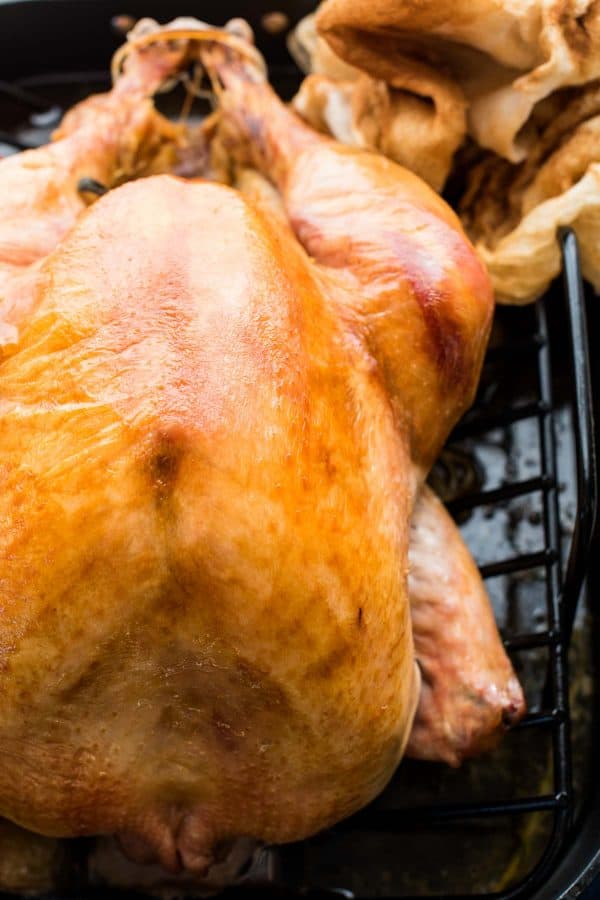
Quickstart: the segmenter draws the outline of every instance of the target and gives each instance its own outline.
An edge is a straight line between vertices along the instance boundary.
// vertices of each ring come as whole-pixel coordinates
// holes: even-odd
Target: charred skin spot
[[[389,234],[393,256],[397,261],[399,271],[409,284],[413,297],[419,305],[427,332],[431,354],[442,379],[448,386],[458,387],[468,381],[472,374],[472,366],[467,343],[459,325],[452,315],[455,292],[452,288],[443,269],[433,259],[433,253],[427,253],[417,245],[395,234]]]
[[[318,460],[323,468],[327,481],[332,483],[335,479],[337,474],[337,467],[332,458],[332,454],[329,448],[323,444],[319,447],[318,454]]]
[[[411,285],[414,294],[421,307],[424,321],[428,330],[432,345],[435,363],[448,384],[457,386],[463,383],[470,369],[467,365],[465,341],[459,327],[452,319],[445,308],[449,301],[448,294],[432,286],[421,286],[411,281]]]
[[[176,482],[181,462],[184,452],[183,440],[174,433],[165,433],[158,434],[151,451],[149,461],[149,472],[157,504],[162,505],[171,495]]]

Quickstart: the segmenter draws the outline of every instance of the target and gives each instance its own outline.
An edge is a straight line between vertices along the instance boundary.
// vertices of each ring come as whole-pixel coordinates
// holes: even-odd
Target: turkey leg
[[[170,170],[173,166],[177,147],[184,137],[183,128],[170,122],[155,111],[151,97],[164,80],[181,65],[182,51],[171,49],[165,44],[148,51],[132,51],[112,91],[88,98],[66,115],[51,144],[18,154],[3,161],[0,167],[0,193],[3,199],[0,221],[0,348],[5,356],[17,341],[19,324],[31,313],[37,296],[36,287],[40,264],[57,246],[93,198],[88,188],[102,190],[141,174]]]
[[[409,553],[409,591],[415,652],[422,674],[421,695],[407,750],[407,756],[458,765],[464,759],[493,748],[506,730],[521,719],[526,709],[522,691],[499,637],[490,602],[478,571],[457,527],[443,505],[428,486],[423,486],[416,501],[411,522]]]

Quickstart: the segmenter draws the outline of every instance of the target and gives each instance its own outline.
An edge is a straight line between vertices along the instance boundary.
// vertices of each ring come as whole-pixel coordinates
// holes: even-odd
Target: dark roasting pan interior
[[[568,232],[557,237],[562,243],[566,275],[536,307],[499,308],[477,402],[457,428],[431,478],[457,519],[486,579],[501,630],[525,686],[531,713],[494,754],[455,771],[431,764],[404,762],[386,792],[370,807],[329,832],[299,845],[266,849],[226,896],[468,897],[543,898],[575,897],[600,869],[600,776],[593,762],[598,759],[600,711],[600,563],[592,548],[596,485],[591,385],[599,382],[600,364],[588,347],[600,324],[598,301],[581,289],[575,237]],[[300,77],[285,47],[285,32],[270,33],[264,15],[277,9],[272,3],[223,0],[219,3],[91,0],[0,0],[0,154],[36,145],[45,140],[65,107],[108,84],[108,60],[123,38],[110,22],[120,14],[153,16],[164,22],[175,15],[194,15],[218,25],[235,15],[251,21],[277,90],[290,98]],[[89,882],[95,852],[91,841],[66,842],[54,897],[122,897],[129,893],[127,883],[117,888]],[[296,1],[279,4],[291,26],[315,4]]]

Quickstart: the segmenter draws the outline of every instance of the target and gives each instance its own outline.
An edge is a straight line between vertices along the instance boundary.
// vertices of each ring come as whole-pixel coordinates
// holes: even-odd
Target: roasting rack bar
[[[453,439],[456,440],[481,434],[499,428],[505,428],[510,425],[525,419],[548,416],[552,409],[545,403],[540,401],[518,405],[499,414],[491,415],[482,415],[471,418],[468,414],[463,421],[453,432]],[[539,351],[543,351],[540,346]]]
[[[558,556],[558,552],[557,548],[551,547],[547,547],[541,551],[528,554],[523,554],[480,566],[480,572],[483,579],[487,579],[501,575],[516,573],[551,565],[556,562]]]
[[[537,476],[526,480],[507,484],[502,487],[464,496],[450,502],[446,505],[452,513],[456,513],[482,506],[490,505],[539,491],[545,491],[555,487],[555,480],[544,476]]]
[[[539,812],[566,808],[568,804],[568,797],[565,793],[525,798],[513,801],[451,805],[405,807],[400,810],[380,810],[358,814],[335,827],[335,830],[370,830],[392,832],[410,830],[416,825],[425,822],[433,822],[479,818],[493,816],[515,815],[532,812]]]

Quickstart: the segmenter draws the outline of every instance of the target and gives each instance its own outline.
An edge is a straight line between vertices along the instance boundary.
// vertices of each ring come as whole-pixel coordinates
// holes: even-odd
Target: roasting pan
[[[506,645],[525,685],[530,714],[495,753],[455,771],[439,765],[404,761],[386,792],[365,810],[330,831],[299,844],[264,850],[226,893],[227,897],[485,897],[554,899],[577,897],[600,871],[600,705],[600,547],[593,548],[598,474],[594,454],[594,382],[599,385],[600,361],[590,355],[587,334],[599,334],[600,304],[581,283],[576,238],[569,230],[557,236],[563,251],[564,275],[535,306],[499,309],[476,404],[456,429],[430,478],[458,521],[485,578]],[[164,21],[176,15],[194,15],[218,25],[237,15],[249,19],[268,62],[273,83],[283,97],[291,97],[300,77],[286,49],[285,28],[274,33],[272,11],[284,12],[290,26],[312,9],[314,3],[222,0],[218,3],[90,0],[0,0],[0,154],[40,144],[58,120],[61,109],[108,84],[108,60],[122,39],[111,20],[119,14],[150,15]],[[133,893],[126,883],[118,887],[90,877],[94,850],[91,841],[66,842],[69,862],[50,898],[123,897]],[[170,892],[185,893],[187,889],[174,885]]]

